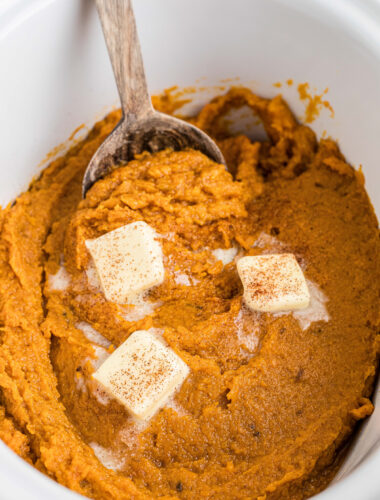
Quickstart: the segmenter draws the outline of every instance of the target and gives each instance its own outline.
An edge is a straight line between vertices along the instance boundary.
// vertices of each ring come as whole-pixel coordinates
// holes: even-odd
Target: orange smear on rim
[[[319,116],[321,109],[325,108],[330,110],[331,114],[331,117],[334,117],[334,111],[332,107],[329,102],[322,98],[328,93],[328,88],[325,89],[322,94],[318,95],[319,94],[312,95],[310,91],[310,85],[306,82],[298,85],[297,89],[301,100],[307,101],[306,106],[304,119],[306,123],[311,123]]]

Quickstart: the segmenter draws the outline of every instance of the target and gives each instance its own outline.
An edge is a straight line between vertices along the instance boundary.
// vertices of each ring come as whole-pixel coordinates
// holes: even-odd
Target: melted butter
[[[105,348],[108,348],[111,344],[111,342],[102,335],[89,324],[83,321],[76,324],[75,327],[83,332],[83,333],[89,341]]]
[[[48,280],[50,289],[54,291],[64,291],[69,287],[70,283],[70,277],[65,268],[62,263],[59,269],[56,274],[52,275],[49,275]]]
[[[236,333],[238,337],[240,343],[243,349],[247,350],[253,353],[257,348],[259,343],[260,333],[260,323],[261,313],[249,310],[243,303],[242,306],[234,321],[236,328]]]
[[[310,303],[308,307],[302,310],[296,311],[292,313],[297,320],[303,330],[305,330],[314,322],[321,321],[328,322],[330,319],[330,317],[326,307],[326,304],[328,300],[326,296],[318,286],[310,280],[306,280],[310,294]]]
[[[94,291],[102,291],[99,277],[93,261],[91,260],[86,270],[86,274],[89,288],[93,290]]]
[[[119,456],[111,450],[100,445],[97,443],[93,442],[88,445],[93,449],[95,454],[98,459],[107,469],[111,469],[117,471],[122,470],[125,464],[125,458]]]
[[[153,314],[154,310],[161,305],[161,302],[152,302],[146,299],[147,295],[145,291],[142,293],[137,295],[132,299],[131,299],[129,304],[124,306],[119,305],[122,317],[127,321],[131,322],[135,322],[141,320],[150,315]]]
[[[220,248],[212,250],[212,252],[211,252],[216,259],[222,262],[225,267],[229,263],[233,262],[238,252],[238,248],[236,247],[230,247],[232,248],[224,249]]]
[[[308,307],[304,309],[290,312],[288,311],[274,313],[273,316],[278,317],[291,314],[296,318],[302,330],[307,330],[311,324],[318,321],[322,321],[326,322],[330,320],[330,317],[326,307],[327,298],[317,285],[306,278],[307,285],[310,293],[310,303]]]

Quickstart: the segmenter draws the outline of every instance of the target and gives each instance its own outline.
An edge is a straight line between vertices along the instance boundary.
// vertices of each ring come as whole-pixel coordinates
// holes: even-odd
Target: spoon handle
[[[130,123],[152,111],[151,99],[148,93],[142,57],[131,0],[95,0],[110,58],[117,85],[124,117]]]

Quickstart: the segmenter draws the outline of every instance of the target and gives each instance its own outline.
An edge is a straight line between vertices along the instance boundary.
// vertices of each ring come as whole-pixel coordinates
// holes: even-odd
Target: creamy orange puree
[[[348,164],[333,141],[317,139],[311,129],[298,123],[281,97],[266,101],[246,90],[236,88],[206,105],[192,121],[216,138],[228,162],[229,172],[196,151],[145,153],[92,186],[85,200],[81,200],[81,178],[93,153],[121,118],[117,110],[95,125],[87,138],[48,166],[26,192],[1,213],[0,267],[1,313],[0,385],[1,389],[0,437],[16,452],[59,483],[95,499],[165,498],[204,499],[304,499],[324,488],[333,475],[340,452],[358,421],[373,412],[370,397],[376,370],[378,325],[379,243],[377,221],[363,186],[363,177]],[[144,427],[135,425],[124,408],[101,392],[90,376],[98,365],[135,330],[156,328],[175,352],[189,365],[191,372],[174,399]],[[84,241],[137,220],[144,220],[158,232],[165,257],[165,283],[151,290],[143,305],[120,306],[106,301],[98,286]],[[304,324],[296,314],[255,314],[242,307],[242,287],[233,261],[222,264],[220,249],[236,248],[239,256],[282,251],[294,252],[309,282],[318,290],[324,312]],[[219,119],[230,107],[248,104],[263,122],[269,139],[259,144],[243,135],[227,137]]]

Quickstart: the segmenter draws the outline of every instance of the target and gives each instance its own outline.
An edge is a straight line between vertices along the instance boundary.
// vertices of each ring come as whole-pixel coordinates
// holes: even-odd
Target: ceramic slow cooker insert
[[[348,160],[355,166],[362,164],[368,191],[378,216],[380,212],[380,170],[378,166],[378,133],[380,126],[380,60],[380,3],[376,0],[266,0],[181,0],[137,0],[134,4],[150,90],[153,94],[174,84],[184,88],[198,83],[210,90],[196,94],[189,110],[198,108],[211,97],[222,80],[239,78],[238,82],[251,88],[257,93],[270,97],[279,92],[272,84],[292,78],[295,83],[307,82],[319,92],[328,87],[328,99],[335,111],[334,119],[324,111],[311,126],[319,134],[326,133],[336,139]],[[3,76],[0,80],[1,137],[0,204],[5,205],[24,189],[41,169],[41,161],[49,151],[66,140],[77,126],[83,123],[89,127],[118,103],[116,88],[97,16],[91,0],[1,0],[0,5],[0,59]],[[317,496],[322,500],[358,499],[373,500],[380,498],[380,400],[377,392],[374,397],[376,410],[359,431],[336,478],[328,488]],[[25,498],[48,498],[67,499],[80,497],[37,472],[0,442],[0,498],[6,500]],[[280,90],[297,115],[302,116],[304,108],[294,87],[283,86]],[[86,134],[85,126],[78,134]]]

